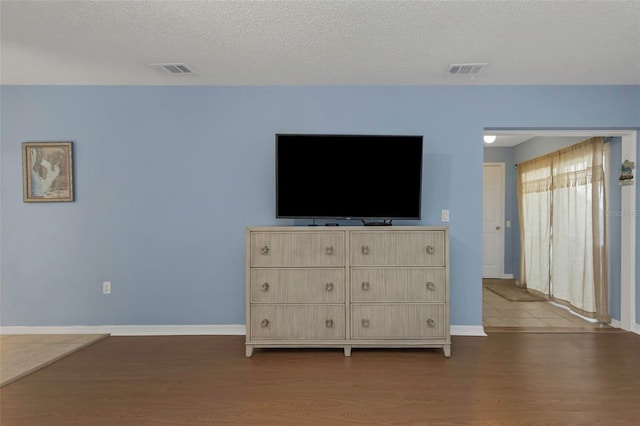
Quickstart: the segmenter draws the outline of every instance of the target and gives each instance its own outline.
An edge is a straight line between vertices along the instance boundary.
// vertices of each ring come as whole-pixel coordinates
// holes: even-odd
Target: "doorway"
[[[505,224],[505,163],[493,162],[485,162],[483,165],[483,279],[489,278],[498,279],[503,278],[504,272],[504,250],[505,234],[503,228]]]
[[[563,308],[554,307],[553,314],[547,311],[546,303],[526,302],[510,302],[483,287],[483,322],[486,327],[543,327],[543,323],[558,329],[569,328],[568,320],[583,328],[591,325]],[[618,290],[610,294],[616,297],[616,301],[611,303],[619,303],[619,314],[610,325],[633,331],[635,316],[635,240],[635,218],[623,216],[618,236],[615,240],[621,257],[618,269],[619,273]],[[515,167],[516,159],[513,152],[498,144],[498,154],[488,155],[486,149],[484,162],[504,163],[506,172],[506,195],[505,224],[511,222],[515,225],[511,228],[501,227],[505,231],[504,240],[504,268],[501,272],[503,277],[509,277],[510,273],[515,273],[515,280],[519,276],[519,224],[517,215],[516,202],[509,203],[509,197],[515,198],[516,171]],[[573,138],[576,142],[598,135],[611,135],[622,139],[622,157],[635,162],[637,132],[632,130],[622,131],[618,130],[608,131],[539,131],[510,130],[490,130],[490,134],[498,134],[497,143],[501,138],[511,140],[511,147],[535,139],[536,145],[542,145],[542,141],[548,139],[552,145],[547,152],[562,148],[557,146],[560,138]],[[623,191],[621,211],[635,211],[635,189]],[[619,163],[619,158],[612,158],[611,163],[614,170]],[[485,231],[483,227],[483,251],[485,247]],[[484,259],[483,252],[483,274],[485,276]],[[509,270],[516,264],[516,270]]]

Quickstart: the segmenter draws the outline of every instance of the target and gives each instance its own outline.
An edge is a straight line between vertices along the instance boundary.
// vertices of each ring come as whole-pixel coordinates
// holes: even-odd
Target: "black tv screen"
[[[421,218],[422,136],[281,134],[276,134],[276,218],[374,219],[379,220],[407,219],[416,220]]]

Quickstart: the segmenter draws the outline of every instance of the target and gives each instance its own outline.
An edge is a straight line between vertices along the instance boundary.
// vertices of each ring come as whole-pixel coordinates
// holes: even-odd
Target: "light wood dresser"
[[[254,348],[339,347],[350,357],[352,347],[401,347],[442,348],[445,356],[450,357],[449,236],[448,227],[388,227],[249,227],[246,232],[246,357],[252,356]]]

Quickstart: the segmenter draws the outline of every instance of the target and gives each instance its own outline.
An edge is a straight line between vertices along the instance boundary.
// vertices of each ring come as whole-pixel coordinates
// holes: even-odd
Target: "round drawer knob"
[[[333,291],[334,287],[334,284],[331,282],[327,282],[329,283],[326,283],[325,287],[326,291]]]
[[[270,248],[269,250],[269,246],[266,245],[261,248],[261,254],[265,255],[269,254]]]
[[[367,255],[368,255],[370,250],[369,251],[369,246],[362,245],[361,249],[362,253],[362,254]]]
[[[333,246],[330,246],[326,247],[326,254],[329,255],[333,255],[334,251],[334,250]]]
[[[326,327],[329,328],[333,328],[334,324],[334,321],[331,319],[327,319],[325,323]]]
[[[434,291],[435,289],[435,284],[432,282],[427,282],[426,285],[427,289],[431,291]]]
[[[266,282],[261,285],[262,292],[263,291],[268,291],[269,289],[269,284]]]
[[[365,328],[369,327],[370,323],[369,319],[362,319],[362,327],[366,327]]]
[[[363,281],[361,285],[361,287],[363,291],[368,291],[370,287],[370,283],[367,281]]]
[[[433,246],[429,245],[426,248],[426,252],[429,254],[434,254],[435,252],[435,248]]]
[[[270,323],[268,319],[263,319],[260,324],[262,328],[263,327],[268,327]]]
[[[435,327],[436,324],[434,320],[430,318],[430,319],[427,320],[427,325],[430,327]]]

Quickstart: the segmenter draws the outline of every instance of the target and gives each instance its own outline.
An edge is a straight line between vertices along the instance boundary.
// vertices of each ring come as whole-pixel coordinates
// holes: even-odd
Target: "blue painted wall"
[[[535,137],[514,147],[513,150],[514,160],[516,164],[522,162],[530,160],[561,149],[581,142],[588,138],[582,137]]]
[[[1,325],[10,325],[195,324],[244,324],[244,232],[246,226],[292,224],[274,219],[274,133],[281,132],[424,134],[423,224],[440,224],[440,209],[451,210],[451,281],[452,325],[481,325],[481,272],[482,136],[484,128],[640,128],[640,86],[601,86],[311,87],[160,87],[2,86],[0,90],[2,184],[1,239]],[[24,141],[75,141],[77,202],[29,205],[22,202],[20,143]],[[102,280],[113,282],[113,294],[105,297],[100,292]]]

